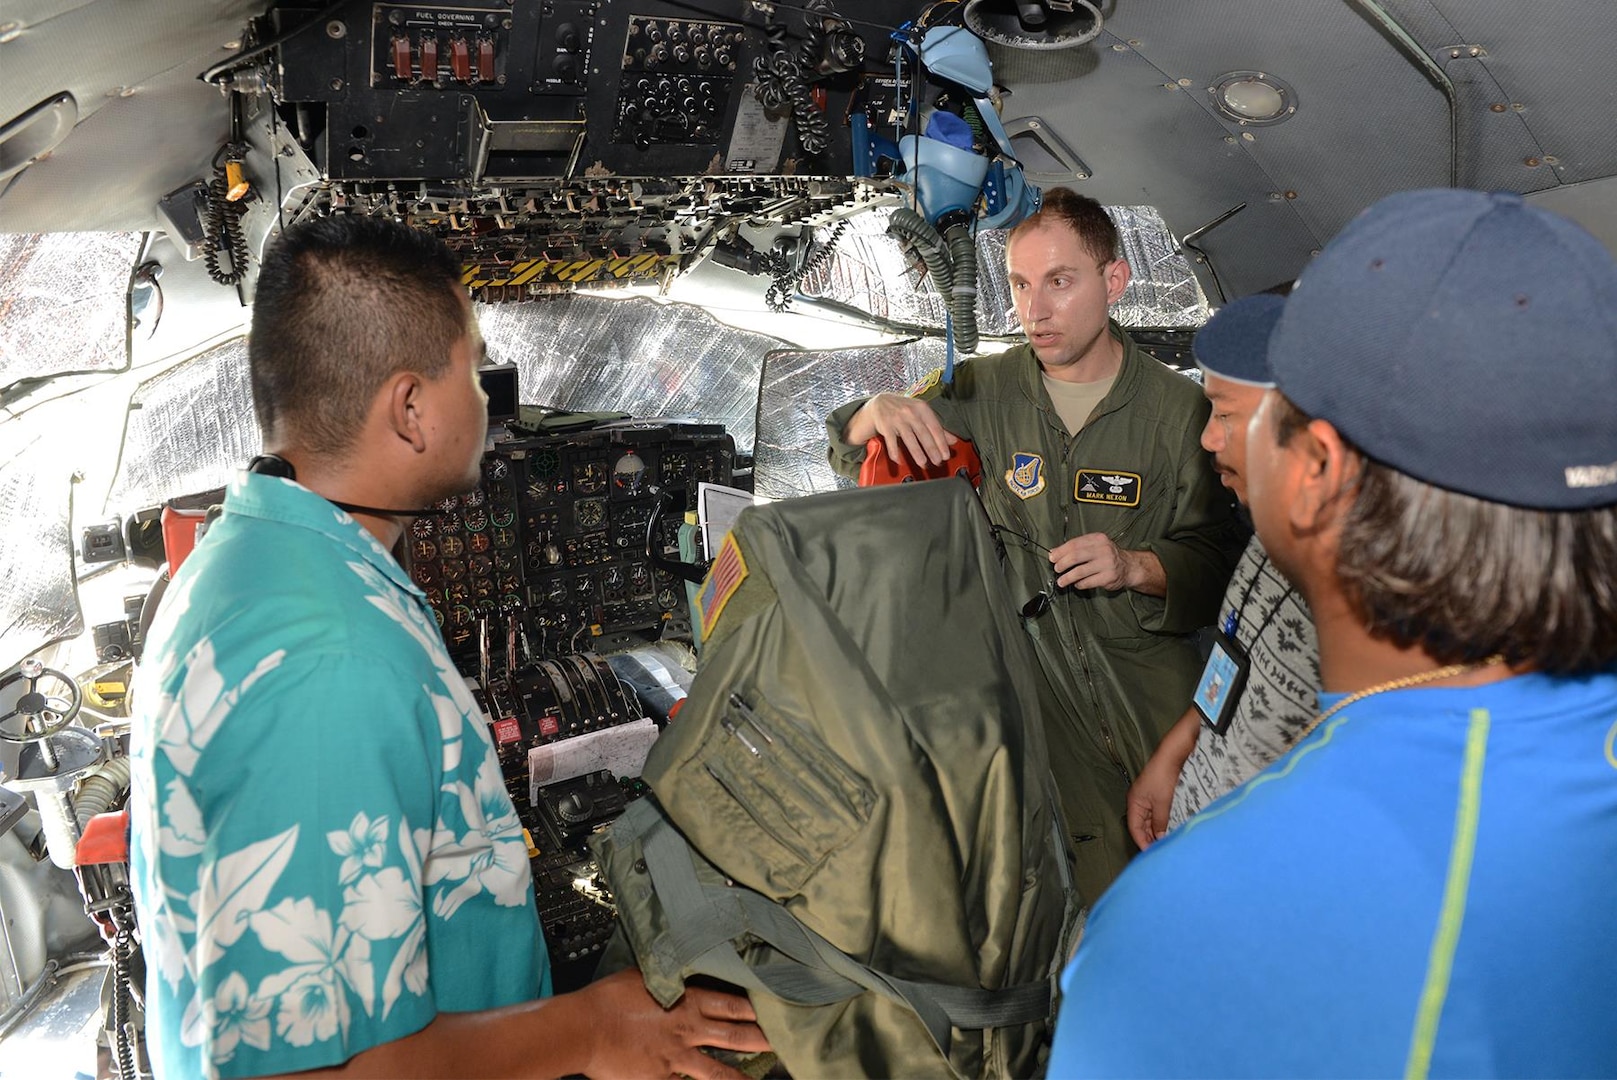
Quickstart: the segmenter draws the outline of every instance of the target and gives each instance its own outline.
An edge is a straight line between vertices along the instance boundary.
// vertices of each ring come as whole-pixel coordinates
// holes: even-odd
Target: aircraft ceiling
[[[1092,42],[1066,47],[1015,48],[989,41],[1005,122],[1030,178],[1041,184],[1065,183],[1112,205],[1154,205],[1179,239],[1218,221],[1195,241],[1217,274],[1198,267],[1210,297],[1241,295],[1295,275],[1312,253],[1362,207],[1392,190],[1449,184],[1526,191],[1610,237],[1617,198],[1617,85],[1606,75],[1617,40],[1617,6],[1603,0],[1381,0],[1110,0],[1099,5],[1104,27]],[[68,93],[77,122],[62,143],[13,176],[0,198],[0,231],[158,229],[158,198],[206,175],[231,123],[225,96],[196,76],[241,48],[248,21],[263,5],[239,0],[3,0],[0,4],[0,123]],[[707,175],[707,190],[760,183],[719,160],[655,149],[645,160],[665,168],[636,170],[621,116],[612,115],[612,89],[622,76],[610,63],[579,109],[590,139],[576,160],[563,153],[534,171],[528,193],[627,176]],[[716,20],[746,26],[739,67],[765,47],[760,8],[737,0],[575,0],[613,30],[645,17]],[[1242,124],[1218,110],[1209,88],[1236,72],[1263,72],[1296,109],[1278,123]],[[866,42],[865,70],[874,78],[892,72],[886,27],[922,17],[923,5],[896,0],[837,1]],[[852,175],[845,130],[834,130],[830,151],[806,156],[790,136],[778,173],[834,179]],[[374,5],[361,1],[318,10],[320,20],[340,18],[359,32],[371,25]],[[340,64],[339,50],[307,48],[295,61],[304,83],[321,76],[320,63]],[[731,207],[765,219],[790,202],[762,196],[733,201]],[[576,206],[539,200],[533,211],[563,230]],[[643,214],[691,212],[689,194],[641,205]],[[849,203],[848,189],[832,185],[807,210]],[[801,7],[776,4],[777,17],[801,37]],[[30,147],[0,141],[0,172]],[[282,10],[279,28],[316,13],[312,6]],[[603,30],[591,66],[616,47]],[[681,250],[677,238],[655,237],[654,251]],[[832,97],[829,115],[840,129],[843,98]],[[530,0],[512,0],[514,13],[536,6]]]

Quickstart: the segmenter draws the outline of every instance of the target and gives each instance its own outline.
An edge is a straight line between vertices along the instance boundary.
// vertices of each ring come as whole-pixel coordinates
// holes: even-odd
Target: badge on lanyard
[[[1193,703],[1206,725],[1221,737],[1228,729],[1248,675],[1250,665],[1247,653],[1235,640],[1233,633],[1225,632],[1215,636],[1210,654],[1193,695]]]

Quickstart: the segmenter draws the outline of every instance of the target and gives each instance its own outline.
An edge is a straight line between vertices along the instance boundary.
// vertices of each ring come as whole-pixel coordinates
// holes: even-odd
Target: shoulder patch
[[[942,368],[934,370],[910,386],[905,392],[907,396],[916,397],[936,387],[940,382],[942,374]]]
[[[1034,497],[1043,491],[1046,485],[1042,456],[1027,452],[1014,452],[1012,458],[1011,467],[1004,475],[1005,482],[1012,493],[1025,500]]]
[[[1109,505],[1124,507],[1132,507],[1140,505],[1142,481],[1140,474],[1108,469],[1079,469],[1076,474],[1074,489],[1075,502]]]
[[[748,575],[744,558],[733,534],[727,534],[698,594],[696,607],[700,633],[704,639],[708,636],[727,603]]]

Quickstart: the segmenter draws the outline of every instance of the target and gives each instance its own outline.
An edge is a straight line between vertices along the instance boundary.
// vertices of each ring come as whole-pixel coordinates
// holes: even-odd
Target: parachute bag
[[[653,996],[671,1005],[691,975],[711,976],[746,988],[781,1064],[794,1076],[1030,1076],[1042,1070],[1058,977],[1076,910],[1045,747],[1031,646],[1016,617],[983,511],[968,483],[950,481],[829,493],[745,510],[717,556],[694,606],[707,643],[686,704],[653,748],[643,775],[653,791],[592,841],[620,908],[619,958],[631,951]]]

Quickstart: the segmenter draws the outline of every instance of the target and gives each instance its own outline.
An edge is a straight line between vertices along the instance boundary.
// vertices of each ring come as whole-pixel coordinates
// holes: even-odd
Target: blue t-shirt
[[[1575,679],[1525,675],[1478,688],[1413,688],[1371,696],[1343,710],[1268,769],[1141,854],[1095,907],[1079,951],[1067,971],[1049,1076],[1617,1076],[1617,749],[1617,672]]]
[[[380,544],[345,513],[291,481],[243,472],[229,489],[222,514],[176,576],[154,620],[137,688],[132,754],[133,886],[148,964],[147,1031],[157,1076],[248,1076],[329,1066],[422,1029],[440,1011],[473,1011],[511,1004],[549,992],[549,972],[535,907],[526,845],[477,704],[449,658],[424,597]]]

